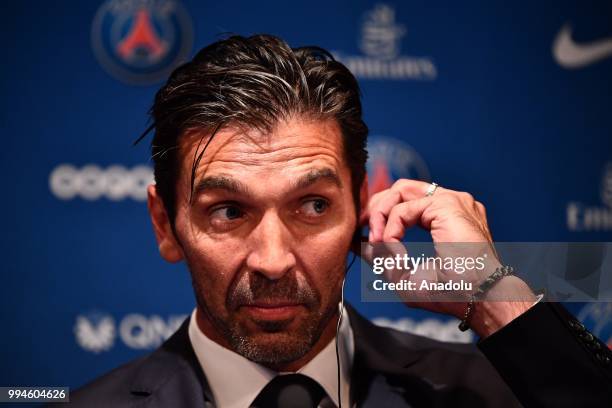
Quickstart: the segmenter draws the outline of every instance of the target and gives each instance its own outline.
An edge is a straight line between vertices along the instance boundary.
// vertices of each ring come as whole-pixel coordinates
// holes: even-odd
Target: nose
[[[247,267],[251,270],[259,273],[271,280],[278,280],[295,267],[296,259],[291,250],[291,234],[278,215],[270,211],[264,215],[257,226],[253,229],[249,238],[251,249],[246,261]]]

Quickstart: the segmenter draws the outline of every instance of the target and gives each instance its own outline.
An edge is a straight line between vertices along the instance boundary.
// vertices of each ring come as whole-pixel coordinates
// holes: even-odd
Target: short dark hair
[[[174,70],[167,81],[157,93],[150,112],[153,122],[149,129],[155,131],[151,146],[156,186],[173,226],[176,213],[176,186],[180,172],[179,137],[195,130],[214,136],[218,130],[227,126],[237,126],[270,131],[277,122],[292,115],[303,115],[319,119],[336,118],[343,136],[343,151],[351,173],[352,191],[357,211],[359,207],[359,188],[365,176],[367,155],[366,148],[368,129],[363,120],[359,86],[351,72],[327,51],[319,47],[292,48],[283,40],[275,36],[261,34],[248,37],[234,35],[213,43],[199,51],[192,60]],[[192,165],[191,188],[193,193],[195,171],[204,151],[203,149]]]

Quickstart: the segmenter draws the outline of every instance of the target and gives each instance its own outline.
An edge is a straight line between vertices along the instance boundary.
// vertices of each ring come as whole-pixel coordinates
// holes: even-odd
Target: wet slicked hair
[[[208,144],[219,130],[229,126],[270,132],[278,122],[294,116],[303,116],[315,119],[335,119],[341,130],[344,156],[351,171],[352,190],[356,208],[359,209],[359,188],[365,176],[367,155],[366,144],[368,129],[363,121],[359,87],[355,78],[344,65],[336,61],[330,53],[319,47],[292,48],[280,38],[264,34],[248,37],[232,36],[214,43],[200,50],[191,61],[175,69],[165,84],[157,93],[150,112],[153,122],[148,131],[155,131],[151,146],[156,186],[172,224],[176,215],[176,187],[180,171],[179,138],[196,131],[202,135],[191,168],[191,192],[194,186],[196,169]],[[203,145],[204,136],[213,136]]]

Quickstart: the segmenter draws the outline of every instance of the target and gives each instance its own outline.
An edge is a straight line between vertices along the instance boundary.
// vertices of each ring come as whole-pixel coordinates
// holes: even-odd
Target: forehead
[[[237,172],[244,177],[266,173],[280,172],[284,174],[306,172],[314,168],[328,168],[337,169],[340,174],[345,166],[341,131],[336,121],[332,119],[324,120],[316,120],[293,118],[276,124],[274,128],[267,132],[255,129],[247,129],[229,126],[218,131],[210,141],[210,136],[195,133],[184,138],[181,147],[182,175],[190,178],[194,170],[196,179],[213,174],[231,174]],[[194,169],[194,163],[206,145],[206,150]]]

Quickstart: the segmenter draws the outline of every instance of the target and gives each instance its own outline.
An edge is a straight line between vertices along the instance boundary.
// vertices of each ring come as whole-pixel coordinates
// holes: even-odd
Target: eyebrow
[[[250,192],[247,186],[239,182],[232,178],[225,176],[208,176],[197,182],[194,190],[194,194],[196,196],[209,190],[224,190],[228,192],[237,194],[250,195]]]
[[[231,177],[219,175],[221,176],[208,176],[197,182],[194,191],[194,196],[204,193],[208,190],[223,190],[231,193],[245,195],[253,195],[247,185]],[[343,186],[339,177],[335,171],[329,168],[311,169],[308,173],[307,173],[291,183],[293,190],[297,190],[304,189],[311,186],[320,181],[324,180],[332,183],[339,188]]]
[[[318,169],[313,169],[304,175],[300,177],[297,181],[293,183],[293,189],[303,189],[308,187],[322,180],[325,180],[332,183],[338,187],[338,188],[342,188],[342,183],[339,177],[335,171],[329,168],[320,168]]]

